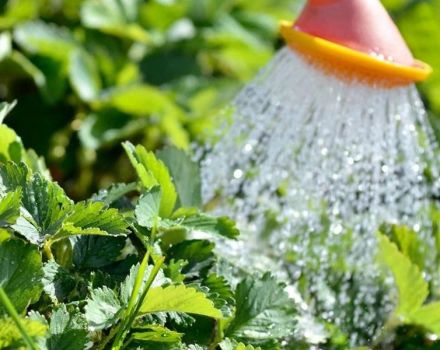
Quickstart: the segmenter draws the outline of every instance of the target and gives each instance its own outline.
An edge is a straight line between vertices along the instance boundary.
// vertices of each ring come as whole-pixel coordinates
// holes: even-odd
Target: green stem
[[[159,218],[156,216],[154,219],[154,224],[152,228],[151,235],[151,241],[153,245],[156,238]]]
[[[117,327],[112,328],[109,333],[104,339],[97,347],[96,350],[103,350],[106,346],[116,334],[119,330],[119,326],[115,326]]]
[[[142,305],[146,297],[148,292],[152,285],[164,262],[165,258],[166,257],[162,257],[158,259],[153,268],[150,275],[143,292],[138,302],[134,313],[133,314],[133,322],[135,317],[137,316]]]
[[[131,315],[136,304],[137,298],[140,293],[140,291],[147,267],[150,254],[149,250],[147,250],[146,254],[145,254],[138,271],[135,281],[132,293],[127,307],[124,313],[124,317],[123,318],[115,339],[112,346],[112,349],[120,349],[121,346],[125,337],[125,335],[130,316]]]
[[[208,350],[215,350],[220,342],[223,340],[224,336],[223,328],[224,326],[222,320],[216,320],[215,331],[214,338],[211,344],[208,348]]]
[[[29,349],[34,350],[38,350],[37,346],[35,344],[32,339],[27,333],[25,329],[20,320],[20,318],[12,303],[5,292],[3,288],[0,286],[0,301],[3,305],[10,316],[16,325]]]
[[[135,228],[133,231],[146,250],[148,250],[149,246],[149,242],[148,241],[145,237],[145,236],[138,232],[139,231]]]
[[[122,324],[117,335],[112,347],[112,350],[119,350],[122,346],[126,336],[131,328],[133,323],[137,316],[145,298],[153,282],[157,276],[163,263],[166,258],[162,257],[155,264],[153,268],[142,292],[140,298],[137,299],[137,303],[130,308],[130,303],[125,314],[125,318],[127,321]],[[129,301],[136,300],[136,298],[139,294],[139,287],[137,290],[133,289],[133,294]],[[139,269],[137,280],[143,280],[144,274],[140,275],[141,269]]]
[[[43,248],[46,255],[49,261],[50,260],[54,260],[54,257],[51,250],[51,246],[53,242],[49,240],[47,240],[44,244]]]

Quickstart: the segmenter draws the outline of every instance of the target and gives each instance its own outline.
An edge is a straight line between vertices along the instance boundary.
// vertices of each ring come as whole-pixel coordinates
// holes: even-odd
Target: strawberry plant
[[[127,142],[123,145],[132,166],[125,171],[134,171],[138,177],[136,182],[116,184],[81,202],[73,202],[58,184],[52,180],[42,161],[31,151],[27,151],[13,130],[0,124],[0,184],[0,348],[13,349],[25,348],[36,349],[220,349],[224,350],[278,348],[282,341],[291,338],[295,325],[296,310],[282,283],[269,273],[258,275],[240,271],[216,253],[214,241],[210,237],[236,238],[239,233],[232,220],[203,213],[200,208],[200,181],[197,167],[185,153],[175,148],[167,148],[155,155],[144,148]],[[7,113],[10,106],[3,104],[2,117]],[[206,238],[199,238],[197,233],[204,233]]]

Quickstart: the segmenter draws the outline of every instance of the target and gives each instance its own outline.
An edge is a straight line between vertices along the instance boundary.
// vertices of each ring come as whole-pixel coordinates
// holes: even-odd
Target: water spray
[[[427,242],[432,239],[422,227],[430,224],[426,220],[430,196],[435,190],[435,184],[427,180],[428,171],[431,179],[438,179],[436,145],[423,105],[414,84],[427,78],[432,70],[427,64],[414,59],[397,28],[378,0],[309,0],[295,23],[285,22],[281,23],[281,33],[287,44],[250,84],[245,87],[224,113],[225,125],[217,143],[209,149],[203,161],[203,192],[205,200],[219,202],[216,211],[235,217],[245,233],[242,241],[224,248],[225,253],[246,265],[262,263],[265,255],[286,266],[292,281],[297,282],[306,274],[315,276],[310,284],[314,290],[310,291],[323,317],[337,322],[337,315],[324,314],[350,303],[358,305],[349,312],[360,331],[352,330],[354,337],[366,330],[366,337],[373,337],[377,329],[377,315],[364,312],[366,305],[376,302],[382,291],[375,283],[376,270],[372,267],[376,243],[375,232],[383,222],[408,224]],[[351,269],[337,281],[329,281],[328,270],[341,261],[337,250],[344,250],[345,262]],[[349,300],[352,278],[361,278],[365,286],[355,293],[358,301]],[[355,277],[354,270],[362,270],[362,277]],[[338,291],[330,293],[331,285],[338,285]]]

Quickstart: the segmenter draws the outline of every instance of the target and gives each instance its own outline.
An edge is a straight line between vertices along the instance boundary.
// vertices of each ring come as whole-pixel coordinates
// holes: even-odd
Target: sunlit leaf
[[[160,312],[182,312],[215,318],[217,319],[222,318],[221,312],[215,308],[213,302],[208,299],[205,294],[199,292],[193,288],[189,288],[182,285],[178,286],[158,287],[150,289],[143,304],[140,309],[140,313],[144,314]]]
[[[145,43],[150,42],[150,36],[144,29],[135,22],[137,18],[139,2],[138,0],[125,0],[121,1],[113,0],[90,0],[85,1],[81,9],[81,17],[83,24],[87,27],[97,29],[109,34]]]
[[[83,50],[78,49],[73,52],[70,57],[69,68],[69,78],[73,88],[81,99],[85,101],[90,101],[97,98],[101,89],[101,81],[96,63],[92,57]]]
[[[44,55],[58,59],[67,60],[71,52],[75,49],[77,45],[71,33],[66,29],[40,21],[32,21],[21,24],[14,29],[14,40],[27,51],[31,53]]]
[[[158,152],[158,156],[165,164],[168,168],[175,184],[179,197],[179,205],[186,207],[200,207],[202,203],[201,194],[201,179],[198,165],[194,162],[191,159],[184,151],[173,147],[168,147]]]
[[[12,347],[16,349],[20,348],[24,348],[24,344],[21,333],[17,327],[15,322],[9,318],[0,318],[0,349]],[[21,318],[20,321],[28,335],[33,338],[36,337],[41,337],[45,335],[47,330],[47,325],[38,321],[33,320],[26,318]]]
[[[92,291],[91,296],[87,301],[87,305],[85,307],[85,316],[89,325],[89,329],[93,331],[105,329],[115,324],[119,318],[122,310],[122,306],[115,292],[107,287],[99,288]]]
[[[135,147],[129,142],[124,143],[124,147],[128,155],[133,166],[136,170],[141,181],[144,187],[148,190],[159,185],[162,192],[162,198],[160,202],[160,217],[167,218],[172,214],[177,200],[177,193],[169,171],[163,162],[155,156],[153,152],[148,152],[144,147],[140,146]]]
[[[381,234],[378,234],[379,248],[379,259],[385,263],[392,273],[398,290],[399,296],[398,303],[395,312],[397,315],[405,319],[410,319],[414,312],[415,312],[422,306],[428,295],[428,285],[425,281],[417,265],[411,263],[409,259],[398,250],[397,246],[393,243],[385,236]]]

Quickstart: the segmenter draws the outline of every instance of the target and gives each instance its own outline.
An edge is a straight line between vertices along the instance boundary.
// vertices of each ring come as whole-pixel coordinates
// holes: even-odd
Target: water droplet
[[[236,169],[235,168],[234,173],[233,175],[235,179],[241,179],[243,176],[243,171],[240,169]]]

